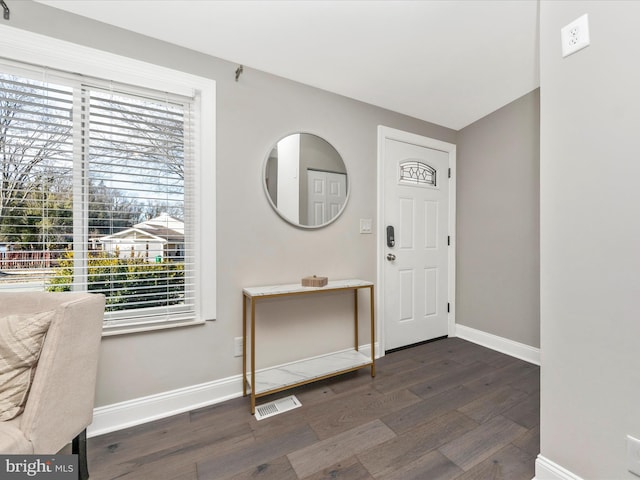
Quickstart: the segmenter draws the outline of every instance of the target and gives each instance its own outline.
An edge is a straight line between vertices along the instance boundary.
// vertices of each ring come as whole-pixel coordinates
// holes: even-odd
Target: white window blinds
[[[105,320],[107,326],[135,325],[189,320],[195,318],[194,166],[193,149],[194,99],[56,72],[24,70],[0,62],[0,290],[87,291],[106,294],[107,300]]]

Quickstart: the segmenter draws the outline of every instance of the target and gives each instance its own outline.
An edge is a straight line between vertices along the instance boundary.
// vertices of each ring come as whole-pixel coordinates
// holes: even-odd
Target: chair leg
[[[87,446],[86,429],[85,429],[75,437],[72,442],[72,453],[78,455],[78,476],[79,480],[85,480],[89,479],[88,465],[87,458]]]

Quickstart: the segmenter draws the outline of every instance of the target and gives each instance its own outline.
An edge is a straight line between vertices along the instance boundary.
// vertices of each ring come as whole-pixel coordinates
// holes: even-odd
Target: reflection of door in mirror
[[[349,182],[346,167],[342,158],[335,148],[325,140],[315,135],[306,133],[295,133],[287,136],[279,140],[269,153],[264,165],[264,187],[271,204],[281,217],[294,225],[309,228],[316,228],[327,225],[339,216],[347,202],[349,187]]]
[[[346,168],[342,159],[333,146],[323,139],[314,135],[300,135],[300,151],[305,153],[300,159],[300,204],[299,219],[301,224],[309,226],[317,226],[326,224],[338,215],[346,201]],[[318,195],[310,190],[312,185],[309,181],[309,174],[303,172],[319,172],[340,174],[345,182],[337,196],[343,196],[337,209],[331,210],[327,208],[322,216],[323,220],[316,216],[309,207],[314,201],[309,197]],[[323,196],[331,195],[330,188],[325,188]],[[332,181],[334,191],[337,185]],[[327,207],[329,202],[324,201]],[[331,186],[327,182],[327,187]]]
[[[314,226],[322,225],[326,223],[331,219],[338,215],[346,200],[346,174],[314,170],[307,170],[308,184],[307,214],[308,212],[307,225]]]

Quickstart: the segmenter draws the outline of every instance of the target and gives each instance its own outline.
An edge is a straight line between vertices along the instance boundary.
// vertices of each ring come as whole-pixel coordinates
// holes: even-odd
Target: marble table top
[[[372,286],[373,282],[356,279],[348,279],[344,280],[339,280],[329,281],[327,285],[322,287],[306,287],[299,284],[272,285],[266,286],[248,287],[243,289],[244,295],[251,297],[258,296],[281,295],[319,291],[325,291],[343,289],[358,288]]]

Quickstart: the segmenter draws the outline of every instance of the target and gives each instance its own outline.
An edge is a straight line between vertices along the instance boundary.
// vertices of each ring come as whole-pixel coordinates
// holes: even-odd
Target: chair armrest
[[[34,453],[55,454],[91,423],[93,415],[97,369],[104,314],[105,299],[103,295],[83,293],[58,293],[61,299],[45,339],[29,395],[22,418],[21,427],[25,435],[33,444]]]

